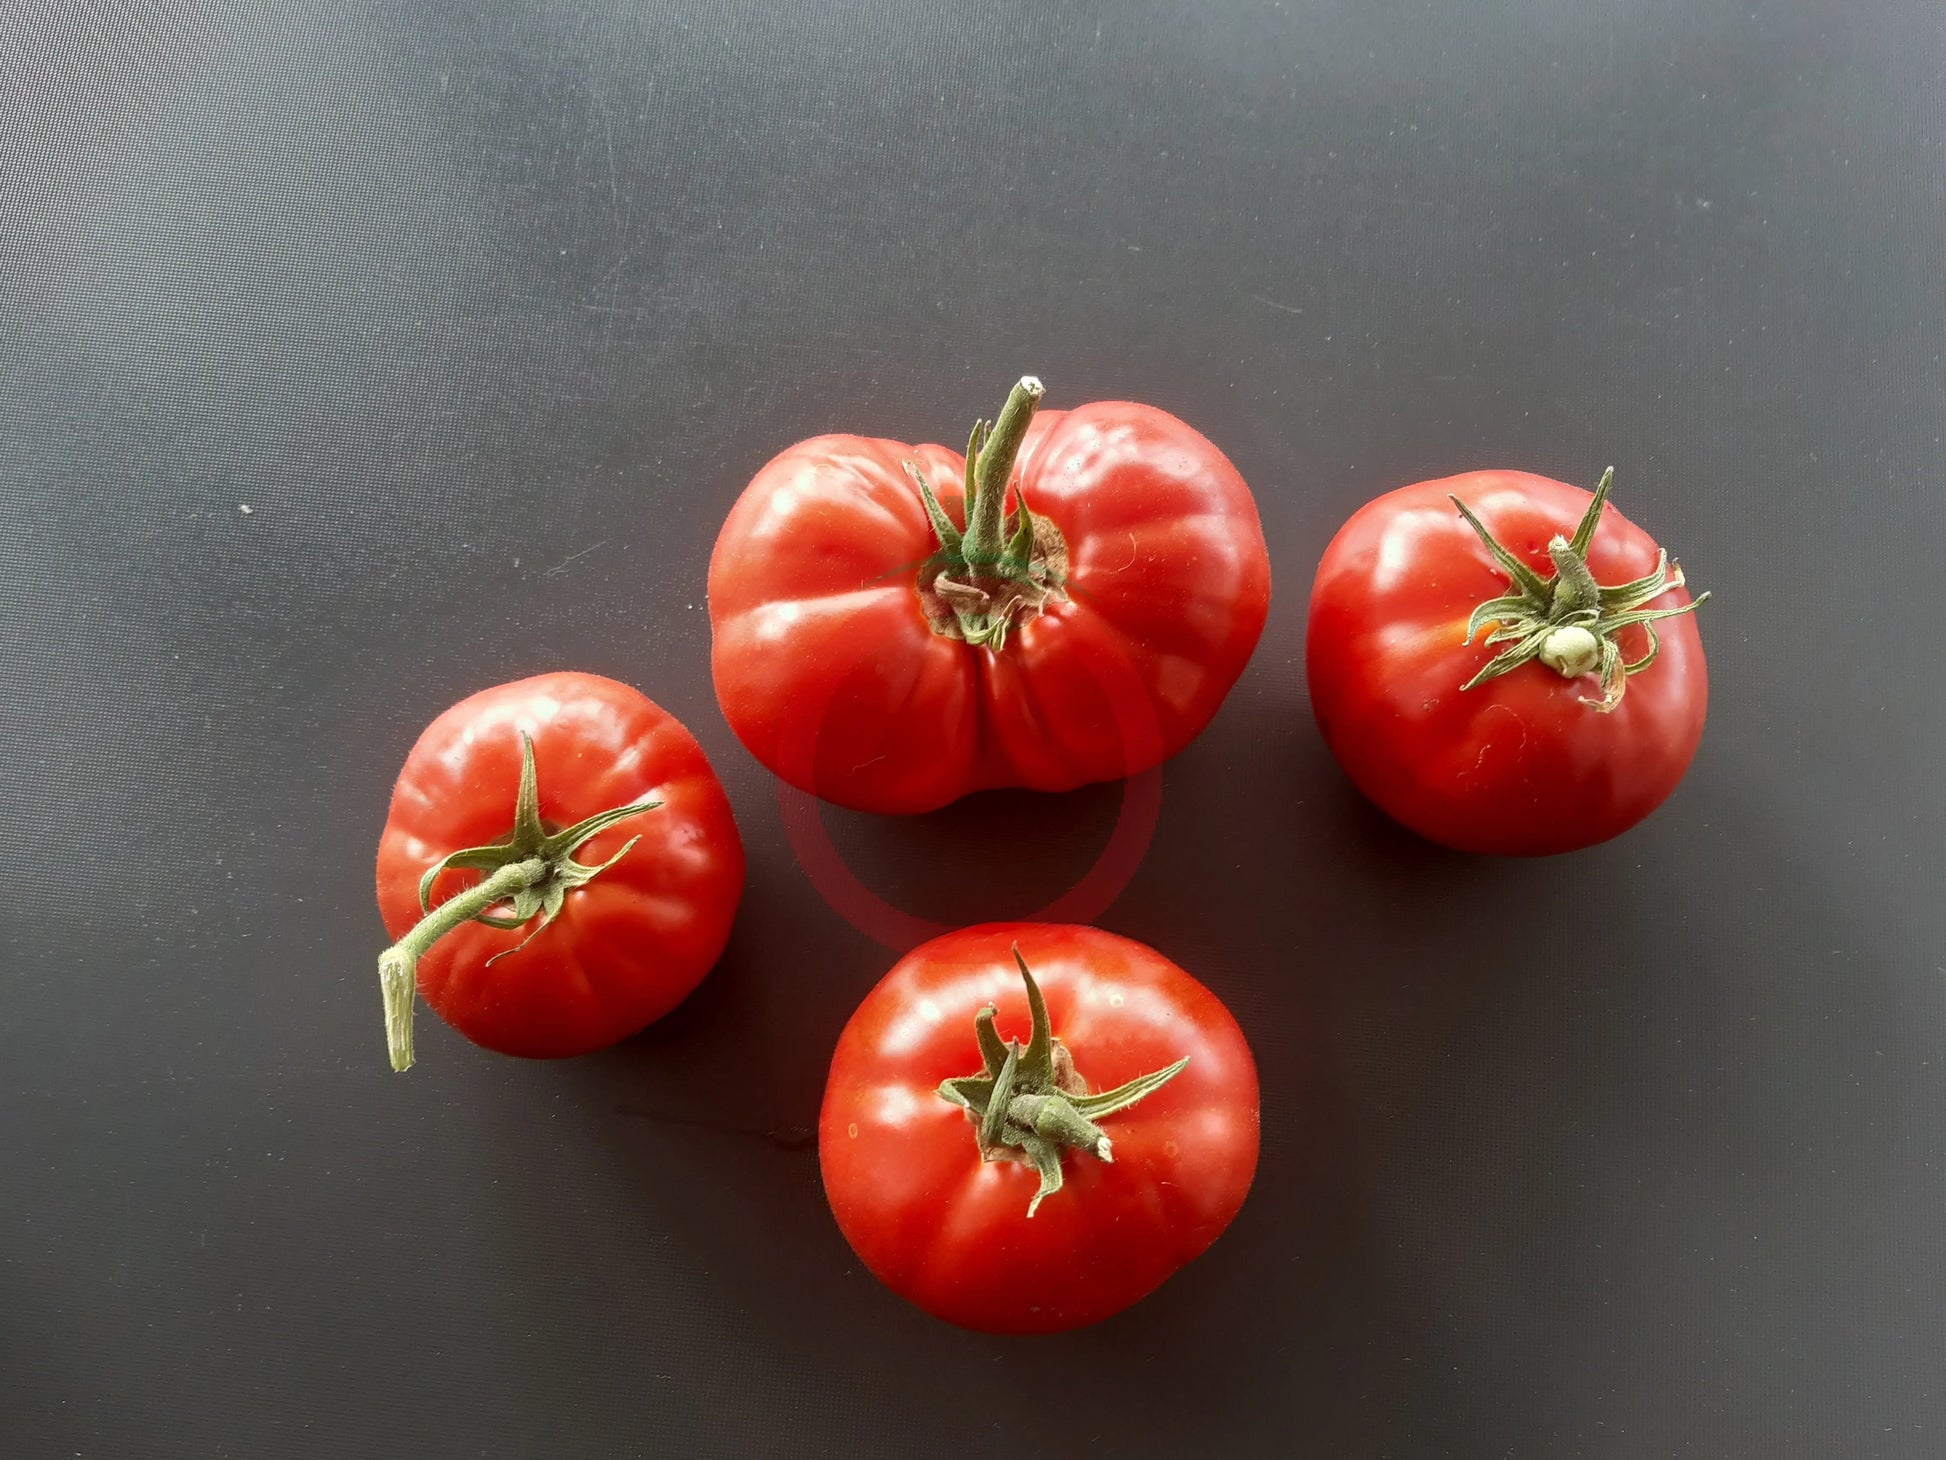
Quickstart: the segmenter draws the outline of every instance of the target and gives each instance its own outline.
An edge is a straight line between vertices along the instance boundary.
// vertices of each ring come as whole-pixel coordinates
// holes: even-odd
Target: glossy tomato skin
[[[824,436],[792,446],[760,471],[731,511],[715,546],[709,580],[715,686],[729,725],[758,759],[791,784],[841,805],[896,814],[933,810],[977,789],[1010,786],[1056,791],[1133,774],[1175,754],[1206,726],[1249,660],[1269,610],[1270,566],[1254,502],[1241,476],[1213,444],[1167,412],[1131,403],[1100,403],[1036,415],[1016,460],[1013,487],[1067,539],[1069,600],[1022,619],[999,651],[934,634],[918,598],[918,571],[939,546],[905,462],[918,465],[956,523],[963,522],[963,456],[943,447],[846,436]]]
[[[1217,998],[1176,965],[1139,943],[1084,926],[992,923],[935,938],[904,957],[856,1010],[835,1051],[820,1121],[819,1150],[826,1193],[840,1228],[867,1267],[892,1289],[939,1318],[997,1334],[1053,1332],[1099,1321],[1137,1301],[1207,1248],[1237,1214],[1254,1176],[1259,1144],[1259,1092],[1255,1065],[1240,1028]],[[981,1070],[974,1017],[989,1001],[997,1005],[1000,1037],[1025,1042],[1029,1032],[1028,1002],[1010,950],[1016,942],[1042,989],[1054,1029],[1092,1090],[1109,1089],[1189,1056],[1187,1068],[1161,1089],[1102,1123],[1113,1141],[1113,1164],[1073,1151],[1064,1157],[1065,1185],[1027,1216],[1039,1180],[1031,1167],[1008,1159],[982,1163],[968,1114],[936,1094],[941,1081]]]
[[[542,819],[559,828],[614,806],[654,800],[661,806],[608,828],[581,849],[579,861],[597,864],[639,835],[633,850],[586,885],[569,892],[559,916],[545,928],[502,931],[469,921],[434,943],[418,962],[418,990],[441,1017],[474,1043],[514,1056],[564,1057],[599,1049],[636,1032],[673,1009],[714,965],[728,938],[744,880],[744,854],[729,802],[698,744],[680,722],[632,688],[597,675],[552,673],[491,688],[452,706],[422,733],[398,778],[377,858],[377,900],[389,935],[397,939],[420,919],[417,884],[425,871],[454,850],[503,840],[510,830],[520,774],[520,731],[533,737]],[[458,868],[444,873],[432,892],[436,904],[478,879],[479,873]],[[530,936],[533,941],[489,966],[487,961]]]
[[[1661,621],[1659,659],[1630,680],[1621,703],[1606,715],[1583,701],[1600,696],[1594,676],[1571,681],[1535,662],[1466,691],[1461,688],[1499,649],[1463,639],[1474,607],[1507,591],[1507,580],[1449,498],[1464,500],[1509,551],[1544,575],[1554,572],[1546,548],[1553,535],[1571,536],[1592,495],[1571,485],[1516,471],[1482,471],[1401,488],[1377,498],[1352,516],[1326,550],[1315,581],[1307,636],[1307,674],[1314,713],[1328,746],[1360,790],[1395,819],[1432,840],[1465,852],[1538,856],[1588,847],[1629,829],[1664,801],[1686,772],[1700,740],[1707,709],[1707,671],[1693,614]],[[1657,544],[1609,505],[1593,538],[1587,561],[1599,583],[1617,584],[1644,577],[1657,565]],[[1644,630],[1624,629],[1616,641],[1631,662],[1649,647]],[[1678,587],[1648,605],[1661,609],[1690,602]]]

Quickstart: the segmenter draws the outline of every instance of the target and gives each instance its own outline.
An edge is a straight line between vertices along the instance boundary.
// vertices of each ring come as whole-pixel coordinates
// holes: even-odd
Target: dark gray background
[[[1035,4],[10,3],[0,15],[0,762],[9,855],[0,953],[0,1454],[12,1457],[679,1456],[1933,1457],[1946,1445],[1946,1005],[1940,735],[1946,18],[1937,1]],[[1006,1343],[946,1329],[882,1291],[855,1263],[824,1209],[810,1136],[832,1039],[892,956],[825,908],[791,857],[772,781],[726,732],[707,679],[706,556],[727,505],[773,450],[827,428],[953,442],[1029,369],[1062,405],[1125,396],[1175,410],[1223,446],[1258,492],[1278,576],[1259,654],[1209,733],[1168,768],[1156,844],[1104,924],[1163,948],[1222,994],[1254,1040],[1266,1081],[1260,1182],[1232,1232],[1151,1301],[1068,1339]],[[1679,552],[1708,605],[1713,719],[1690,777],[1655,819],[1611,845],[1534,866],[1457,857],[1414,842],[1354,799],[1313,732],[1300,667],[1309,574],[1336,525],[1379,489],[1485,464],[1591,481],[1612,460],[1621,507]],[[683,1010],[619,1049],[562,1065],[487,1056],[427,1018],[418,1070],[391,1077],[380,1040],[370,859],[394,771],[425,720],[494,680],[574,666],[635,682],[695,729],[726,779],[752,856],[745,908],[725,960]],[[851,864],[898,906],[952,923],[1029,911],[1082,872],[1116,815],[1115,787],[1055,799],[994,795],[920,821],[827,817]],[[973,893],[937,869],[990,851],[1019,816],[1045,827]]]

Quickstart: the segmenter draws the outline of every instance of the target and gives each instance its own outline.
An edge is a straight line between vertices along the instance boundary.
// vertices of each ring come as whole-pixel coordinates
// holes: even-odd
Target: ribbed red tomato
[[[716,691],[731,727],[757,758],[789,783],[838,804],[882,812],[927,812],[980,788],[1012,786],[1055,791],[1133,774],[1177,752],[1206,726],[1243,669],[1263,628],[1271,589],[1268,558],[1252,495],[1233,466],[1208,440],[1169,413],[1133,403],[1100,403],[1035,415],[1042,387],[1030,377],[1017,386],[990,433],[977,427],[966,458],[945,448],[834,434],[799,443],[765,465],[734,506],[717,540],[708,578]]]
[[[742,890],[745,858],[728,800],[697,742],[675,718],[626,684],[584,673],[553,673],[490,688],[446,710],[421,734],[398,777],[377,857],[377,893],[388,935],[399,940],[380,961],[394,1068],[410,1065],[412,987],[458,1032],[489,1049],[533,1058],[574,1055],[612,1044],[663,1016],[688,994],[723,952]]]
[[[1325,552],[1314,584],[1307,638],[1307,672],[1313,710],[1329,747],[1360,790],[1405,826],[1452,848],[1487,853],[1534,856],[1585,847],[1625,831],[1662,803],[1686,772],[1700,740],[1707,708],[1708,678],[1697,630],[1682,576],[1649,536],[1606,504],[1611,472],[1595,493],[1519,471],[1483,471],[1401,488],[1369,502],[1346,523]]]
[[[1007,1333],[1050,1332],[1098,1321],[1134,1303],[1207,1248],[1238,1213],[1253,1178],[1259,1146],[1259,1092],[1255,1065],[1239,1026],[1215,996],[1176,965],[1142,944],[1080,925],[994,924],[948,934],[912,950],[870,994],[849,1021],[834,1053],[820,1121],[818,1147],[827,1197],[841,1230],[869,1269],[895,1291],[941,1318],[970,1328]]]

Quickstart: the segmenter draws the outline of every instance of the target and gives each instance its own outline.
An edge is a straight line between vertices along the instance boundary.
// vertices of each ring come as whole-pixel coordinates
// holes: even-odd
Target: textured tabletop
[[[913,4],[494,0],[161,4],[12,0],[0,12],[0,774],[11,851],[0,945],[0,1456],[14,1457],[1256,1457],[1924,1460],[1946,1444],[1946,779],[1941,776],[1942,417],[1946,417],[1946,12],[1933,0]],[[1264,1076],[1262,1163],[1250,1202],[1209,1254],[1128,1313],[1062,1339],[1001,1341],[945,1328],[865,1274],[825,1209],[812,1134],[832,1042],[906,930],[1034,913],[1113,846],[1125,788],[984,796],[917,820],[824,811],[787,796],[729,733],[710,688],[704,569],[730,502],[775,450],[829,429],[953,444],[1028,371],[1057,407],[1120,397],[1172,410],[1221,445],[1257,493],[1274,567],[1269,629],[1210,731],[1128,796],[1154,838],[1096,921],[1160,948],[1219,993],[1248,1032]],[[1713,676],[1710,723],[1689,778],[1641,828],[1592,851],[1530,864],[1443,853],[1391,826],[1352,793],[1314,730],[1301,664],[1310,574],[1344,517],[1381,489],[1479,466],[1515,466],[1588,485],[1612,462],[1618,503],[1715,595],[1699,620]],[[747,896],[726,957],[683,1008],[635,1040],[565,1064],[489,1056],[422,1015],[418,1069],[393,1077],[381,1041],[371,860],[392,779],[421,725],[467,692],[549,668],[586,668],[636,684],[695,730],[729,788],[751,857]],[[827,901],[837,865],[898,918]]]

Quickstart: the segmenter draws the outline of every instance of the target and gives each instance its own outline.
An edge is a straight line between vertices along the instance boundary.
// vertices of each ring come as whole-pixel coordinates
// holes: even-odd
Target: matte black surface
[[[1946,942],[1941,647],[1946,12],[1933,0],[1712,3],[653,4],[123,4],[13,0],[0,10],[0,754],[9,850],[0,956],[0,1454],[11,1457],[887,1456],[1936,1457],[1946,1445]],[[1028,369],[1061,405],[1123,396],[1178,412],[1226,449],[1258,492],[1278,577],[1269,631],[1213,729],[1167,769],[1155,845],[1104,925],[1158,945],[1215,987],[1244,1022],[1266,1075],[1264,1164],[1250,1204],[1211,1254],[1122,1318],[1060,1341],[1002,1342],[946,1330],[864,1275],[825,1213],[810,1136],[831,1041],[892,956],[827,909],[793,860],[773,782],[727,733],[707,679],[706,557],[723,512],[768,454],[826,428],[953,442]],[[1587,483],[1614,461],[1620,502],[1706,585],[1713,718],[1693,773],[1660,815],[1608,847],[1534,866],[1465,859],[1414,842],[1354,799],[1312,729],[1300,665],[1309,574],[1332,531],[1370,493],[1477,465],[1517,465]],[[727,958],[684,1009],[627,1046],[564,1065],[486,1056],[425,1018],[419,1069],[394,1079],[380,1042],[370,858],[393,774],[422,723],[476,687],[557,666],[634,681],[695,728],[727,781],[753,857],[744,912]],[[1078,875],[1109,833],[1116,790],[1052,800],[997,795],[915,823],[829,815],[850,862],[893,903],[944,922],[1026,912]],[[954,891],[935,868],[1028,814],[1054,829],[981,898]]]

